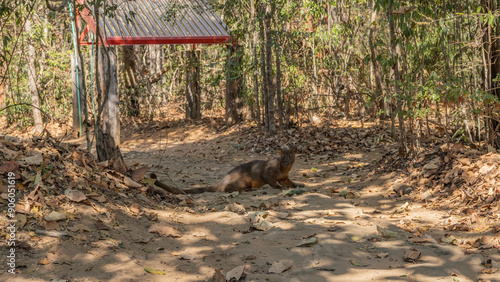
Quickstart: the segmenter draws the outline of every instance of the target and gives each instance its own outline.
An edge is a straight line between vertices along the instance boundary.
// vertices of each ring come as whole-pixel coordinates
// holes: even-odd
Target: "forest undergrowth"
[[[122,151],[129,167],[126,173],[116,172],[111,162],[97,163],[94,150],[90,153],[85,150],[85,141],[64,136],[70,131],[67,124],[47,124],[49,134],[37,139],[29,138],[30,128],[19,131],[11,125],[0,138],[0,174],[14,170],[19,193],[16,210],[21,232],[20,248],[36,253],[44,237],[57,238],[70,237],[78,242],[91,242],[95,231],[105,238],[116,223],[114,217],[106,216],[106,211],[122,213],[154,223],[149,228],[150,233],[176,238],[184,235],[182,228],[157,223],[159,210],[168,210],[195,215],[209,214],[223,210],[241,214],[266,211],[279,211],[283,205],[290,205],[286,197],[278,202],[264,200],[257,206],[229,199],[244,196],[233,195],[213,201],[204,196],[194,198],[182,195],[172,195],[154,186],[154,180],[148,178],[147,171],[161,171],[161,177],[180,187],[212,183],[231,166],[251,158],[268,158],[274,155],[276,149],[283,145],[294,146],[298,148],[297,173],[292,177],[306,183],[306,193],[325,195],[330,198],[354,203],[358,201],[370,208],[370,215],[384,214],[393,219],[400,218],[396,226],[408,234],[411,244],[447,244],[459,247],[466,254],[494,253],[500,250],[498,215],[500,211],[500,154],[471,148],[468,144],[446,142],[446,138],[434,136],[431,142],[422,144],[420,153],[414,158],[400,158],[397,141],[392,139],[389,125],[379,121],[338,119],[330,120],[323,117],[302,118],[299,126],[284,130],[273,136],[261,133],[256,124],[244,123],[233,126],[225,126],[221,115],[214,114],[197,121],[186,121],[181,118],[182,113],[172,114],[170,119],[146,120],[123,118],[122,123]],[[435,222],[420,221],[419,216],[411,215],[420,209],[429,211],[444,212],[447,216]],[[58,260],[48,253],[36,263],[40,265],[48,265]],[[494,264],[481,270],[482,274],[490,275],[499,270]],[[2,205],[8,205],[7,186],[2,187]],[[189,261],[193,253],[179,252],[173,255]],[[117,241],[110,240],[111,248],[118,248],[127,240],[123,238]],[[381,204],[381,198],[403,203],[399,206]],[[254,225],[244,233],[262,229],[268,225]],[[386,178],[379,188],[373,188],[371,183]],[[89,253],[98,258],[101,254],[93,248]],[[284,272],[288,270],[286,265],[274,265]],[[335,229],[342,224],[338,221],[328,228]],[[95,214],[90,221],[85,215],[90,212]],[[377,236],[387,236],[382,227]],[[367,240],[383,240],[378,237],[368,236]],[[430,230],[442,231],[438,238]],[[357,220],[356,224],[364,227],[366,222]]]

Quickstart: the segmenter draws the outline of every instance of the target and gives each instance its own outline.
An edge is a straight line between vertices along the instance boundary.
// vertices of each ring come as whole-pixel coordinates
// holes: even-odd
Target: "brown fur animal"
[[[191,194],[220,191],[227,192],[242,191],[260,187],[266,184],[278,189],[286,187],[303,187],[303,184],[293,182],[289,178],[289,173],[295,161],[296,148],[289,148],[278,149],[278,158],[265,161],[263,160],[256,160],[236,166],[226,174],[220,182],[213,186],[187,189],[182,190],[186,193]],[[179,189],[171,187],[157,180],[155,180],[155,185],[174,194],[184,194]],[[152,172],[151,177],[156,179],[156,177]]]

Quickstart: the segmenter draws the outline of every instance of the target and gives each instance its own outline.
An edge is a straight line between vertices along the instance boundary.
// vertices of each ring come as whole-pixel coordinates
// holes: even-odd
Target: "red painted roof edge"
[[[107,45],[136,45],[159,44],[215,44],[230,43],[231,36],[208,36],[186,37],[119,37],[115,36],[113,37],[107,37]],[[81,42],[81,45],[90,45],[92,42]]]

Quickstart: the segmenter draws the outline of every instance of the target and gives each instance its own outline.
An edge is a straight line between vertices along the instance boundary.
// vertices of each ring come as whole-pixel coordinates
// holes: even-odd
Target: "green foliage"
[[[466,139],[461,127],[465,120],[477,122],[479,116],[487,115],[489,106],[499,102],[491,88],[500,82],[500,77],[485,82],[489,68],[484,66],[489,43],[485,41],[485,31],[497,29],[500,11],[481,6],[477,1],[466,0],[454,2],[450,1],[340,0],[333,1],[237,0],[210,0],[210,4],[219,14],[243,49],[241,54],[242,64],[233,74],[226,74],[227,46],[207,46],[197,47],[201,52],[201,85],[206,110],[224,106],[224,87],[228,79],[241,79],[243,84],[242,97],[246,104],[255,106],[254,83],[259,87],[258,97],[261,108],[263,98],[262,89],[263,81],[261,54],[266,51],[265,44],[271,44],[273,62],[270,69],[275,84],[278,71],[275,62],[277,54],[280,60],[282,103],[300,107],[294,110],[304,113],[339,105],[348,108],[343,103],[350,97],[352,102],[365,107],[374,115],[381,112],[400,116],[407,122],[417,119],[435,118],[435,123],[441,123],[439,115],[449,115],[446,122],[458,128],[448,129],[449,137]],[[22,29],[27,18],[34,21],[34,29],[30,37],[37,51],[37,82],[43,109],[54,118],[64,118],[70,110],[71,92],[69,65],[69,53],[71,49],[71,36],[68,14],[47,12],[42,5],[35,8],[38,16],[33,17],[31,1],[15,1],[18,6],[4,0],[0,6],[2,36],[0,58],[0,70],[9,89],[8,102],[29,102],[26,55],[23,51],[29,39]],[[165,47],[164,64],[170,67],[160,87],[167,100],[182,100],[185,83],[183,46]],[[30,108],[17,106],[6,112],[10,120],[29,120]],[[166,20],[173,20],[183,16],[183,4],[174,1],[164,15]],[[262,37],[261,22],[268,19],[268,41]],[[144,96],[161,94],[147,92],[151,89],[143,86],[140,94]],[[111,16],[116,8],[109,4],[103,11]],[[143,48],[138,56],[146,66],[148,62]],[[375,72],[380,75],[381,90],[375,87]],[[102,0],[86,1],[89,6],[106,3]],[[395,84],[395,69],[397,65],[401,79]],[[123,20],[130,21],[138,20],[133,13]],[[389,23],[394,23],[394,36],[389,33]],[[398,103],[402,107],[398,112],[393,108]],[[255,19],[251,14],[251,6],[255,7]],[[396,47],[397,53],[391,52],[391,45]],[[372,37],[372,47],[369,43],[369,33]],[[478,128],[484,128],[484,124],[478,124]]]
[[[33,6],[38,1],[26,1],[30,4],[19,1],[21,5],[17,6],[8,14],[3,10],[5,21],[2,26],[3,43],[0,54],[0,83],[6,84],[5,105],[10,105],[20,103],[26,103],[31,104],[31,97],[28,84],[28,58],[27,47],[29,42],[34,45],[35,53],[36,85],[38,92],[42,110],[51,118],[58,120],[66,120],[71,107],[71,78],[69,70],[70,62],[68,49],[70,37],[64,35],[69,32],[67,23],[68,18],[58,16],[54,13],[47,10],[41,5]],[[26,105],[11,107],[0,113],[5,115],[10,122],[17,122],[17,126],[24,127],[32,124],[31,114],[33,108]],[[26,33],[25,27],[27,19],[33,22],[30,35]]]

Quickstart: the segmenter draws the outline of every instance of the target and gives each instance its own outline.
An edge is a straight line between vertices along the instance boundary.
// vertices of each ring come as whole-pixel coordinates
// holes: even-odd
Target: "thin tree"
[[[36,70],[35,63],[36,55],[35,48],[32,41],[31,35],[32,29],[32,24],[30,19],[26,21],[25,29],[28,36],[28,70],[29,86],[31,99],[33,106],[34,106],[32,110],[35,127],[34,134],[40,134],[43,129],[43,123],[41,111],[39,110],[40,106],[39,95],[36,83]]]

